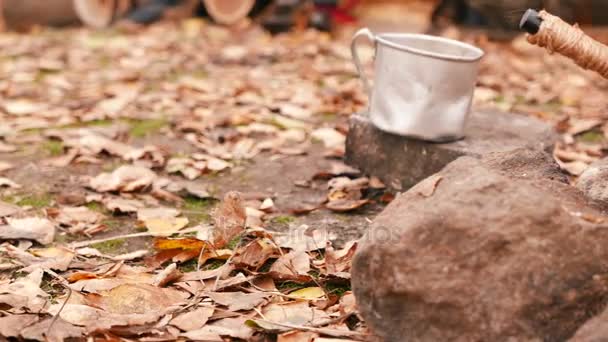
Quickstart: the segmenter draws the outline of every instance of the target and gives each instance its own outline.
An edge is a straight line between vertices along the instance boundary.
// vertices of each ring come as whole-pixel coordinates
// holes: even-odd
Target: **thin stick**
[[[153,233],[147,232],[143,232],[139,233],[135,233],[129,234],[110,237],[101,239],[84,241],[73,243],[67,246],[72,249],[79,248],[89,246],[93,244],[101,243],[114,240],[125,239],[140,237],[157,237],[158,235]],[[180,235],[199,231],[202,228],[200,227],[195,227],[187,229],[182,230],[174,233]]]
[[[68,295],[66,299],[62,304],[56,315],[53,318],[48,328],[47,329],[46,333],[47,339],[53,326],[59,318],[61,313],[69,300],[70,299],[72,294],[72,290],[69,286],[69,285],[68,281],[57,274],[53,271],[49,269],[45,269],[44,271],[52,276],[58,280],[64,288],[65,287],[68,291]]]

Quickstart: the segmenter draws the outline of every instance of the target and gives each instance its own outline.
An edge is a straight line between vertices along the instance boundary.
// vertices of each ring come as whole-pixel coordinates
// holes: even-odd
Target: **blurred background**
[[[26,30],[36,25],[84,25],[97,28],[108,27],[113,25],[148,24],[164,18],[182,18],[190,16],[205,16],[220,24],[231,25],[247,17],[257,20],[267,29],[274,33],[305,27],[314,27],[321,30],[330,30],[345,24],[357,21],[382,26],[407,27],[441,30],[451,23],[472,27],[481,27],[494,30],[515,31],[520,17],[527,8],[544,8],[568,21],[575,21],[583,25],[602,25],[608,23],[608,1],[602,0],[406,0],[235,0],[70,0],[0,0],[0,18],[5,29]]]

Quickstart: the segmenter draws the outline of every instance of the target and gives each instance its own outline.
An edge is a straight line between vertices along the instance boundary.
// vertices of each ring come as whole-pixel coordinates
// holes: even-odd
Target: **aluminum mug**
[[[367,28],[363,28],[352,37],[351,53],[365,90],[370,98],[368,113],[371,122],[381,130],[395,134],[435,142],[453,141],[464,137],[465,124],[471,107],[478,71],[479,62],[485,53],[480,49],[465,43],[450,39],[421,34],[391,33],[374,34]],[[357,51],[357,40],[363,35],[373,43],[375,50],[374,72],[375,76],[373,90],[370,85],[363,68]]]

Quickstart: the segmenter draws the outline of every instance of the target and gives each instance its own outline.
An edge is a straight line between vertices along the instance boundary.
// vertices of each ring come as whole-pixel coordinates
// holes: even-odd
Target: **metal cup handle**
[[[375,49],[376,43],[376,36],[367,28],[362,28],[355,33],[352,39],[351,44],[351,54],[358,73],[369,99],[371,100],[371,95],[372,91],[370,84],[360,60],[357,50],[357,41],[361,36],[365,36],[369,41],[373,43]]]

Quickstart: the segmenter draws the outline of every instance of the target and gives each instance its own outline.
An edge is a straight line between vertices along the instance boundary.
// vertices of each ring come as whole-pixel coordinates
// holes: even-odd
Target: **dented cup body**
[[[450,39],[420,34],[385,33],[376,35],[367,29],[362,29],[354,35],[352,45],[352,54],[361,78],[370,98],[368,113],[371,122],[381,130],[391,133],[429,141],[443,142],[463,138],[466,120],[470,111],[478,72],[479,62],[485,52],[471,45]],[[365,35],[374,45],[375,51],[373,88],[366,77],[357,54],[357,39]]]

